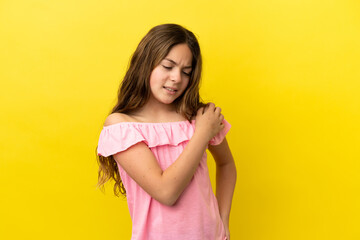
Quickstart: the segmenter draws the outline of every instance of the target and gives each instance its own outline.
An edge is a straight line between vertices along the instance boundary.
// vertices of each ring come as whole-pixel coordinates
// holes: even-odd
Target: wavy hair
[[[192,54],[192,69],[188,85],[184,92],[174,102],[177,112],[184,116],[189,122],[192,117],[196,115],[197,110],[205,105],[201,100],[199,94],[199,90],[202,68],[202,59],[199,44],[196,37],[192,32],[181,26],[176,24],[163,24],[154,27],[143,37],[132,56],[126,73],[119,87],[117,95],[118,95],[117,102],[109,114],[116,113],[123,113],[128,114],[141,108],[148,100],[150,96],[150,85],[149,81],[152,70],[167,56],[172,47],[178,44],[186,43]],[[113,156],[105,157],[97,154],[99,167],[98,174],[98,185],[101,189],[108,180],[115,180],[114,193],[117,197],[121,194],[126,195],[126,191],[120,177],[117,164]]]

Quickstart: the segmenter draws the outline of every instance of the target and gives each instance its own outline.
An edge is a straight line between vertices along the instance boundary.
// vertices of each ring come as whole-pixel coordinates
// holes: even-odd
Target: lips
[[[163,86],[165,87],[162,87],[169,91],[174,92],[175,92],[178,90],[175,88]]]

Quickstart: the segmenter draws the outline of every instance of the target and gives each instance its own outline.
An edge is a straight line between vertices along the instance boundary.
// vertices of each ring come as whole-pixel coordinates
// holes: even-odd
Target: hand
[[[226,240],[230,240],[230,235],[229,228],[225,228],[226,239],[225,237]]]
[[[224,124],[222,122],[224,118],[224,117],[221,113],[221,108],[215,106],[213,103],[209,103],[204,107],[200,108],[197,112],[196,119],[195,133],[201,134],[210,141],[210,140],[224,128]]]
[[[225,224],[224,220],[223,222],[224,227],[225,231],[225,233],[226,237],[225,240],[230,240],[230,233],[228,225],[229,224]]]

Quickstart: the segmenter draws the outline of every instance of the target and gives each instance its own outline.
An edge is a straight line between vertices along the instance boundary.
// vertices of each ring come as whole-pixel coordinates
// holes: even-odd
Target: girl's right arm
[[[176,161],[164,171],[160,167],[154,155],[145,143],[141,142],[134,145],[126,150],[113,155],[114,158],[133,180],[137,182],[148,194],[161,203],[169,206],[173,205],[190,181],[194,174],[207,147],[209,141],[219,132],[225,127],[222,123],[223,117],[220,108],[215,108],[214,104],[210,103],[206,109],[200,108],[196,116],[195,131],[192,137]],[[138,159],[136,162],[134,159]]]

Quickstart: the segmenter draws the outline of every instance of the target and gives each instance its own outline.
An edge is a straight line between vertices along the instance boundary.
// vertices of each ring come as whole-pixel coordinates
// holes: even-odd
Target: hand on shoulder
[[[224,128],[224,124],[222,122],[224,118],[224,117],[221,113],[221,108],[219,107],[215,107],[215,103],[209,103],[204,107],[202,107],[198,109],[196,117],[196,123],[195,132],[199,132],[209,139],[209,141],[218,133]]]

